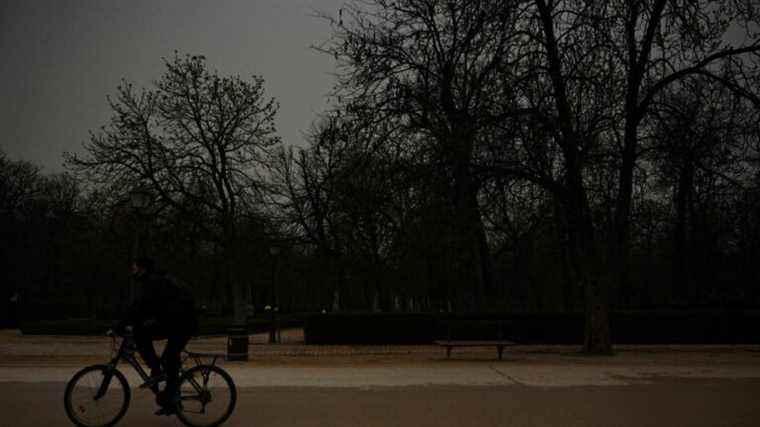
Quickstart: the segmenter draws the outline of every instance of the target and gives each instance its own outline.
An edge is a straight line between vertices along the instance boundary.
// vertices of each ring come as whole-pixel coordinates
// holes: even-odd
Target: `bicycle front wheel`
[[[218,426],[227,420],[234,410],[237,396],[235,384],[229,374],[220,367],[212,365],[198,365],[184,372],[179,387],[179,401],[177,409],[177,416],[186,425],[192,427],[211,427]]]
[[[78,371],[67,384],[64,395],[64,404],[67,415],[74,424],[81,427],[107,427],[115,425],[125,414],[130,400],[130,390],[127,382],[123,374],[114,368],[107,365],[93,365]]]

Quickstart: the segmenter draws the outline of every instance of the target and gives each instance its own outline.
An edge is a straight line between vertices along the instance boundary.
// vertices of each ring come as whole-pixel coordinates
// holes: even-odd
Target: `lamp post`
[[[151,195],[143,187],[138,187],[129,192],[128,197],[128,203],[132,214],[135,219],[133,242],[130,262],[141,255],[141,252],[144,252],[144,248],[141,249],[140,240],[140,231],[143,225],[142,217],[145,210],[149,205],[151,201]],[[129,287],[129,300],[131,301],[135,296],[134,282],[130,276]]]
[[[145,210],[149,205],[151,200],[151,196],[144,188],[136,188],[129,193],[129,202],[132,212],[138,220],[135,228],[134,255],[139,257],[140,253],[139,236],[141,228],[143,228],[142,219]]]
[[[279,302],[276,276],[277,256],[280,252],[280,248],[277,246],[270,246],[269,251],[272,258],[271,283],[272,306],[270,311],[271,323],[269,342],[274,343],[280,341],[278,338],[278,326]]]
[[[59,245],[55,244],[56,240],[57,228],[56,220],[59,218],[51,207],[45,214],[47,229],[47,237],[51,243],[49,247],[51,251],[49,256],[47,258],[48,279],[43,284],[43,297],[48,299],[51,288],[55,288],[57,284],[58,274],[58,270],[57,266],[59,253],[58,248]]]

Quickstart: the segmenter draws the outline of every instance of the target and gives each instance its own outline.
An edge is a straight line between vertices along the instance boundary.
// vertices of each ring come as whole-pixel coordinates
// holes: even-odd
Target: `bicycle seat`
[[[193,359],[197,365],[202,365],[202,358],[211,358],[211,365],[215,365],[218,359],[224,359],[225,355],[221,353],[207,353],[193,352],[185,350],[182,352],[186,355],[186,359]]]

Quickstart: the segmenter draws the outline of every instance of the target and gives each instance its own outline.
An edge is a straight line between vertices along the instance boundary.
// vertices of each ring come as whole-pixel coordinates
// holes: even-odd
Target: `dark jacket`
[[[192,294],[187,287],[168,274],[160,272],[147,272],[138,278],[139,286],[138,296],[127,311],[126,320],[136,327],[150,327],[155,328],[167,335],[174,334],[196,334],[198,326],[195,310],[195,302]]]

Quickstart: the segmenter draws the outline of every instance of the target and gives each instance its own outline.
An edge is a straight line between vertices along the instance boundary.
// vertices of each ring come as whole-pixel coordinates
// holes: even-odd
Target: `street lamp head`
[[[151,199],[151,195],[145,190],[141,188],[137,188],[129,192],[129,202],[131,207],[136,210],[143,210],[147,208],[150,203]]]
[[[277,246],[270,246],[269,249],[269,253],[273,256],[275,256],[279,254],[280,252],[280,248]]]

